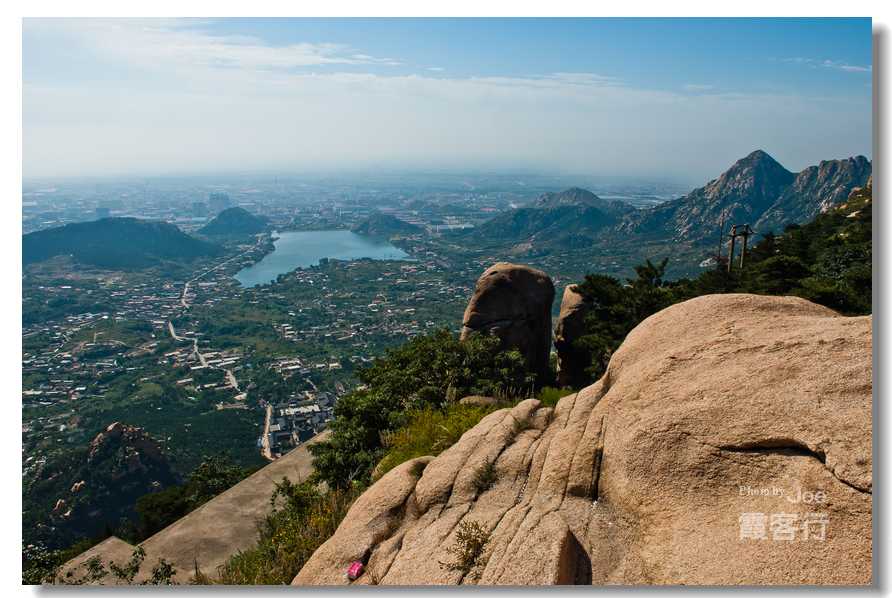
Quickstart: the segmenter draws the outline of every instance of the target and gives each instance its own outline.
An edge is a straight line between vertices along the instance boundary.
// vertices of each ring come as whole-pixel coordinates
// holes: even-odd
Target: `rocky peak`
[[[790,184],[796,176],[782,166],[763,150],[756,150],[744,158],[739,160],[718,178],[706,185],[702,192],[703,197],[712,202],[719,202],[726,206],[735,203],[746,204],[754,208],[760,205],[766,205],[775,199],[782,188]]]
[[[791,184],[765,212],[755,224],[756,231],[763,233],[771,231],[780,232],[786,224],[811,220],[817,215],[845,201],[853,188],[864,186],[871,174],[872,165],[863,155],[839,160],[826,160],[802,170]]]
[[[88,458],[89,462],[94,462],[114,454],[122,458],[126,465],[127,473],[131,473],[137,470],[146,471],[165,461],[159,445],[141,428],[119,422],[114,422],[96,436],[91,442]]]
[[[726,227],[732,223],[753,225],[757,233],[777,232],[787,224],[808,221],[817,214],[844,200],[851,188],[864,184],[871,171],[871,163],[862,156],[840,160],[824,161],[795,174],[787,170],[763,150],[756,150],[735,163],[719,177],[681,198],[632,214],[619,225],[618,231],[624,234],[643,234],[696,241],[717,239],[720,225],[724,220]]]

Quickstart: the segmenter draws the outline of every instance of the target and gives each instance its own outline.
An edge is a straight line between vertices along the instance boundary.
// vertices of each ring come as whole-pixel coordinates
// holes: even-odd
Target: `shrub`
[[[555,407],[560,399],[577,391],[567,388],[542,387],[535,397],[545,406],[550,407]]]
[[[486,415],[499,408],[495,406],[479,406],[452,404],[442,409],[428,407],[413,411],[408,416],[408,423],[403,427],[384,436],[383,442],[386,453],[375,468],[375,476],[379,478],[398,465],[412,459],[423,456],[435,456],[458,441],[463,434],[475,425]]]
[[[476,470],[472,479],[472,487],[476,490],[477,494],[481,494],[487,490],[498,480],[499,474],[494,462],[486,458],[483,464]]]
[[[309,447],[314,456],[315,479],[336,488],[347,488],[354,482],[367,483],[375,466],[385,454],[384,439],[410,421],[411,413],[428,408],[437,409],[452,403],[452,398],[474,394],[501,396],[509,400],[528,394],[535,383],[535,377],[526,371],[523,358],[518,351],[498,351],[499,339],[488,335],[473,335],[463,343],[450,331],[444,329],[425,336],[417,337],[374,361],[370,367],[360,371],[358,375],[366,387],[339,399],[335,407],[330,439]]]
[[[451,571],[459,571],[463,577],[470,575],[475,579],[479,579],[483,565],[483,557],[492,535],[483,525],[475,521],[462,521],[457,528],[456,539],[453,545],[446,550],[453,558],[452,562],[440,563],[441,568]]]

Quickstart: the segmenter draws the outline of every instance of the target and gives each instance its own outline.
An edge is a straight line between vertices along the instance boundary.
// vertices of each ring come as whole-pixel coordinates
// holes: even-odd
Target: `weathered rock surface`
[[[578,340],[584,333],[584,327],[585,319],[591,308],[590,303],[586,301],[574,283],[565,287],[554,335],[554,343],[557,354],[557,362],[558,370],[557,377],[559,386],[579,387],[588,380],[585,370],[590,364],[590,358],[589,353],[574,346],[574,342]]]
[[[359,498],[334,536],[317,551],[294,580],[294,584],[344,584],[349,562],[362,559],[368,567],[356,583],[403,584],[803,584],[865,584],[871,581],[872,535],[871,317],[848,318],[798,298],[714,294],[675,305],[647,319],[627,336],[601,381],[561,400],[553,411],[532,400],[490,414],[441,455],[413,460],[392,470]],[[480,578],[443,568],[461,522],[480,522],[491,534],[480,562]],[[494,484],[480,492],[475,476],[490,461],[499,473]],[[801,490],[812,502],[790,502]]]
[[[464,314],[461,338],[465,339],[471,334],[480,332],[496,334],[501,340],[503,347],[517,349],[522,353],[530,370],[542,375],[547,374],[551,342],[551,307],[554,297],[554,286],[549,276],[543,272],[526,266],[500,262],[487,269],[477,281],[475,291]]]

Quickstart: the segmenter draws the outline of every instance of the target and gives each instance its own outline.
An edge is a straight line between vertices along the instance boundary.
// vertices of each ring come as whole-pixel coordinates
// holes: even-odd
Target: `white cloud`
[[[872,66],[851,65],[842,61],[832,60],[827,59],[823,60],[803,57],[782,58],[783,62],[798,64],[807,66],[811,68],[828,68],[840,70],[847,72],[867,73],[872,72]]]
[[[171,20],[89,19],[60,19],[40,20],[30,19],[25,22],[25,33],[64,36],[103,56],[144,68],[172,67],[178,70],[199,67],[205,68],[278,69],[332,65],[373,65],[396,66],[401,62],[392,58],[377,57],[361,53],[347,45],[335,43],[300,43],[278,46],[270,45],[256,37],[239,35],[216,35],[202,31],[200,22]]]
[[[347,168],[503,168],[602,174],[673,174],[706,180],[755,148],[763,147],[792,169],[823,159],[866,151],[862,142],[870,137],[870,100],[833,101],[784,95],[703,92],[694,94],[632,87],[616,79],[593,73],[557,73],[533,76],[471,77],[391,73],[387,61],[335,44],[293,44],[283,48],[270,47],[253,38],[214,36],[180,24],[93,22],[82,28],[66,23],[40,23],[39,28],[58,27],[53,39],[65,34],[72,49],[84,47],[125,70],[151,74],[124,81],[74,82],[28,79],[27,67],[23,92],[25,176],[273,170],[294,171]],[[338,65],[353,66],[359,63],[370,65],[375,72],[342,72]],[[805,164],[784,160],[788,156],[807,157]]]

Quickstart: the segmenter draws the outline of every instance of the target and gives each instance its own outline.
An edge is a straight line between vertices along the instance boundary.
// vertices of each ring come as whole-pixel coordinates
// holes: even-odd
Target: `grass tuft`
[[[378,479],[398,465],[412,459],[423,456],[435,456],[456,443],[464,433],[478,423],[483,417],[499,408],[495,406],[482,406],[451,404],[443,409],[427,408],[411,412],[407,425],[385,436],[384,441],[386,453],[375,469],[375,478]]]

